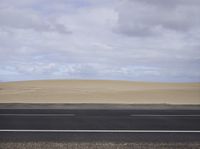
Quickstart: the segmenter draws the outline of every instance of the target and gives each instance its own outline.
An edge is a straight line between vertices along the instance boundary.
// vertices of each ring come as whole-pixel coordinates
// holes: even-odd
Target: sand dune
[[[118,81],[113,81],[75,80],[48,80],[44,81],[32,81],[14,82],[0,83],[0,103],[105,103],[128,104],[200,104],[200,83],[150,83],[140,82]]]

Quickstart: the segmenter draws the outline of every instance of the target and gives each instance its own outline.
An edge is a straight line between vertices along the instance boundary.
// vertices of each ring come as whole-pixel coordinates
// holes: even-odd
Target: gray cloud
[[[4,7],[6,8],[1,8],[0,13],[0,28],[7,29],[32,29],[39,32],[50,32],[67,33],[71,33],[64,25],[59,23],[54,20],[49,19],[48,16],[42,16],[42,14],[36,12],[30,9],[21,9],[13,7]]]
[[[167,32],[172,31],[183,33],[196,29],[199,29],[200,24],[200,20],[199,16],[200,12],[200,4],[198,0],[186,1],[188,0],[172,0],[166,1],[154,0],[150,1],[146,0],[126,0],[118,7],[119,12],[118,31],[126,35],[131,36],[147,36],[152,35],[163,34]]]

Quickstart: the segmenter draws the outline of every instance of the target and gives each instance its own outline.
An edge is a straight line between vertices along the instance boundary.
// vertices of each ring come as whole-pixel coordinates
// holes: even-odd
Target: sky
[[[0,0],[0,81],[11,81],[49,79],[89,79],[118,80],[172,82],[200,82],[200,0]]]

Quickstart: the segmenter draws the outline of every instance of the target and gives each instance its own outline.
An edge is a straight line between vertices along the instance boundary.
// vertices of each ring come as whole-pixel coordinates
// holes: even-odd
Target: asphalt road
[[[143,140],[156,141],[160,140],[163,141],[193,141],[200,142],[200,110],[124,110],[81,110],[73,109],[75,110],[57,109],[0,109],[0,140],[6,139],[19,139],[23,140],[30,139],[48,139],[52,140],[57,139],[68,141],[76,140],[80,141],[89,140],[87,141],[96,140],[112,140],[118,141],[122,140],[131,142],[132,141]]]
[[[200,110],[76,110],[42,109],[0,109],[0,130],[129,130],[127,131],[136,130],[153,130],[176,131],[200,131]]]

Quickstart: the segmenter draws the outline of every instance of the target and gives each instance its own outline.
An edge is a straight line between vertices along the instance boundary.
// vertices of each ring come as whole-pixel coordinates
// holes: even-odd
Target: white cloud
[[[171,0],[167,1],[153,0],[151,2],[147,0],[112,0],[108,1],[76,0],[51,1],[43,0],[22,0],[18,1],[12,0],[0,0],[0,80],[46,79],[53,78],[121,79],[136,80],[161,81],[200,81],[200,72],[199,68],[200,60],[199,44],[200,38],[200,22],[198,17],[200,4],[197,0],[191,0],[190,2],[183,0]]]

